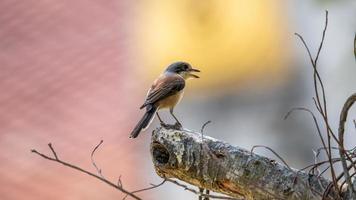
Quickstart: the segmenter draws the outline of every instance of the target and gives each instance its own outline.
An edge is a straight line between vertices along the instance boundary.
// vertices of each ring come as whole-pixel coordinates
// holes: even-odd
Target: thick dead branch
[[[348,98],[343,107],[340,116],[339,126],[338,133],[340,143],[339,146],[339,152],[343,169],[345,180],[348,185],[349,195],[353,197],[353,199],[356,199],[356,195],[353,186],[349,171],[347,168],[346,155],[344,144],[344,129],[348,113],[349,110],[356,100],[356,93],[355,93]]]
[[[275,161],[255,154],[251,152],[207,136],[202,140],[201,134],[194,132],[159,128],[153,131],[151,146],[151,152],[155,170],[160,177],[176,178],[196,186],[238,198],[244,197],[246,200],[259,199],[272,199],[295,200],[303,199],[308,200],[321,199],[324,189],[332,182],[321,177],[289,168],[280,164]],[[334,192],[331,192],[329,198],[333,199]]]

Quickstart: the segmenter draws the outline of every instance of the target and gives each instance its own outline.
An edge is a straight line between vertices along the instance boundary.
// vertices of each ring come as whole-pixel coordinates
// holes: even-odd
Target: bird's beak
[[[192,68],[192,69],[189,70],[189,76],[193,78],[201,78],[199,76],[192,73],[193,72],[200,72],[200,70]]]

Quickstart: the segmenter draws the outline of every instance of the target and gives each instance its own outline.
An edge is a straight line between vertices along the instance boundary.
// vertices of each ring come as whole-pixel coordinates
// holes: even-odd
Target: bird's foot
[[[160,123],[161,126],[166,129],[169,129],[182,130],[182,125],[180,123],[176,122],[175,124],[170,124]]]
[[[182,130],[182,124],[178,122],[176,122],[173,126],[174,129],[178,130]]]
[[[160,122],[161,127],[163,127],[167,129],[171,129],[169,128],[173,125],[166,124],[162,122]]]

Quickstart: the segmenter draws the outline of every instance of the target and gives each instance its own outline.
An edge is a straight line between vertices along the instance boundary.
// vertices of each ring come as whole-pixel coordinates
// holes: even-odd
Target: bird
[[[134,128],[130,134],[130,138],[136,138],[142,131],[147,129],[154,118],[156,114],[162,126],[169,127],[169,125],[165,124],[162,120],[158,113],[158,110],[165,109],[169,109],[170,113],[176,121],[175,127],[183,127],[173,112],[175,107],[179,102],[183,96],[184,90],[186,84],[186,80],[193,78],[199,78],[199,76],[193,73],[201,71],[193,68],[189,63],[180,61],[179,62],[175,62],[169,65],[159,77],[154,81],[147,94],[144,102],[140,108],[141,109],[145,108],[146,112],[141,119]]]

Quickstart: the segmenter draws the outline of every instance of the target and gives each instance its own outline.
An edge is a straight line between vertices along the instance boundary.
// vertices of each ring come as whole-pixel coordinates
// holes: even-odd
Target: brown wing
[[[171,75],[169,76],[162,76],[162,78],[159,78],[151,88],[144,103],[140,108],[141,109],[148,105],[153,104],[165,98],[175,94],[180,91],[185,87],[185,80],[181,77],[177,75]]]

